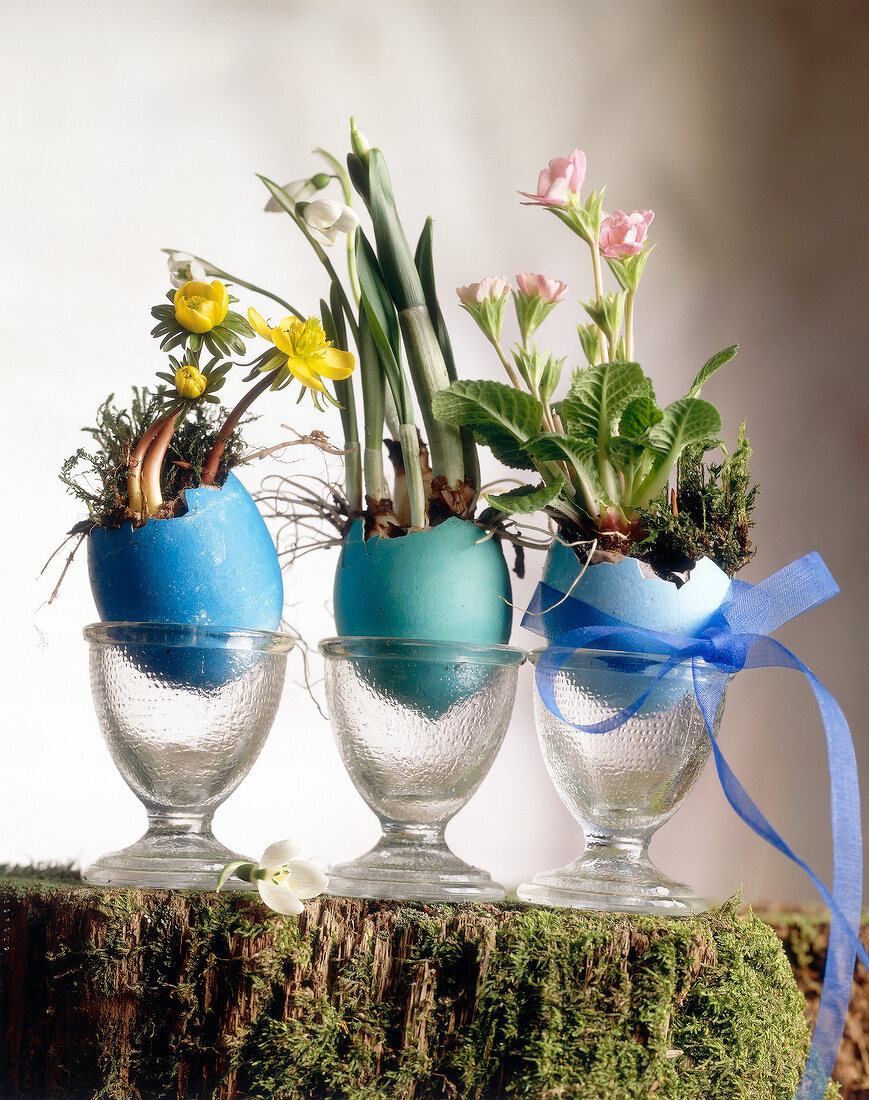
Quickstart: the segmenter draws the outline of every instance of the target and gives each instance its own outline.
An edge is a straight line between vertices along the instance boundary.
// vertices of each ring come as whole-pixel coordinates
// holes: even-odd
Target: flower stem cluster
[[[568,393],[560,402],[552,403],[565,360],[531,345],[531,337],[567,291],[565,283],[536,274],[517,272],[515,293],[503,277],[494,276],[458,289],[460,302],[495,349],[511,385],[494,382],[455,382],[435,400],[435,415],[444,422],[472,429],[508,467],[536,471],[542,482],[486,498],[492,507],[506,514],[544,510],[554,517],[569,538],[603,538],[607,546],[627,552],[649,542],[649,520],[668,502],[669,479],[687,448],[706,450],[719,446],[720,414],[699,396],[704,383],[737,352],[735,344],[712,357],[700,371],[685,397],[660,409],[653,385],[634,358],[633,310],[636,293],[652,248],[647,235],[655,214],[648,210],[603,212],[603,188],[582,201],[586,157],[577,149],[569,157],[552,159],[539,176],[536,193],[520,192],[526,202],[555,216],[590,248],[594,295],[580,301],[588,319],[576,329],[586,365],[574,370]],[[508,355],[500,339],[509,296],[514,297],[520,340]],[[619,285],[613,292],[603,288],[603,260]]]

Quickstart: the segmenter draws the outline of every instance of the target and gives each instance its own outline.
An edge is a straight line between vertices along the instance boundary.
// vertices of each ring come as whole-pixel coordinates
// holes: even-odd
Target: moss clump
[[[753,916],[739,917],[731,904],[688,921],[541,909],[513,904],[453,907],[326,898],[314,900],[299,920],[272,915],[253,895],[93,889],[67,882],[38,884],[12,876],[0,897],[12,913],[10,959],[27,958],[26,979],[14,992],[17,1010],[9,1041],[9,1081],[0,1070],[0,1094],[11,1097],[66,1095],[144,1100],[189,1097],[374,1100],[521,1097],[591,1100],[792,1100],[806,1055],[809,1031],[788,961],[773,931]],[[0,992],[13,992],[0,960]]]

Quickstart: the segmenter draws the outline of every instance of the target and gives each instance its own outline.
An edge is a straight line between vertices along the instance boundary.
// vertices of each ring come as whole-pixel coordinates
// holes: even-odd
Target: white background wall
[[[638,303],[638,353],[665,401],[678,397],[708,354],[737,339],[743,351],[707,393],[722,409],[729,437],[747,414],[762,493],[758,509],[757,556],[742,576],[756,581],[810,549],[820,550],[843,589],[842,597],[779,633],[837,695],[850,719],[865,780],[869,773],[865,660],[867,422],[865,268],[869,11],[856,1],[728,3],[553,0],[537,10],[516,0],[284,3],[2,0],[0,47],[0,349],[4,410],[0,449],[4,481],[0,861],[87,860],[137,838],[145,816],[109,760],[92,711],[81,627],[95,617],[82,554],[53,606],[45,606],[58,572],[40,580],[39,567],[81,514],[55,477],[104,395],[149,381],[162,360],[149,334],[149,309],[167,289],[160,245],[192,249],[314,311],[325,282],[288,221],[260,213],[265,197],[255,171],[286,181],[317,170],[314,146],[346,151],[350,113],[387,155],[405,221],[412,227],[435,215],[437,273],[463,376],[499,375],[469,319],[453,304],[452,287],[494,272],[543,271],[570,282],[572,300],[589,293],[586,256],[556,221],[516,201],[550,157],[585,148],[592,187],[607,183],[610,206],[655,208],[655,250]],[[344,774],[328,728],[299,685],[300,664],[292,657],[288,687],[271,738],[249,777],[216,817],[222,840],[256,855],[273,839],[294,834],[325,860],[350,858],[376,837],[376,824]],[[729,699],[723,744],[738,775],[799,853],[825,870],[828,858],[824,740],[808,689],[791,674],[757,671],[741,676]],[[511,885],[577,854],[579,833],[549,785],[535,745],[527,674],[506,743],[488,779],[448,833],[455,850]],[[709,771],[684,809],[652,845],[660,865],[717,899],[743,884],[746,898],[811,899],[809,883],[734,819]],[[311,642],[332,631],[328,605],[334,559],[323,554],[287,576],[288,614]],[[308,406],[288,402],[259,422],[254,442],[275,442],[283,419],[301,430],[323,425]],[[543,332],[576,356],[570,305]],[[529,597],[541,562],[532,558],[516,603]],[[517,625],[516,644],[534,644]]]

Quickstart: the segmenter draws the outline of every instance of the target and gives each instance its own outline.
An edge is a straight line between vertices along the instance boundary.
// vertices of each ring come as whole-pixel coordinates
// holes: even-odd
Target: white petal
[[[337,241],[338,235],[338,231],[332,227],[324,232],[313,226],[308,226],[308,231],[317,242],[326,247],[331,247]]]
[[[260,867],[272,867],[279,866],[292,860],[301,852],[303,846],[293,839],[285,839],[269,846],[264,853],[260,861]]]
[[[356,228],[359,224],[359,220],[355,212],[351,207],[344,205],[340,216],[334,224],[334,228],[341,232],[348,233]]]
[[[328,877],[312,863],[302,860],[294,860],[289,863],[293,892],[301,899],[312,898],[322,893],[328,887]]]
[[[280,886],[265,880],[257,880],[257,886],[261,899],[269,908],[283,915],[300,915],[304,910],[304,906],[297,896],[285,886]]]
[[[343,213],[342,205],[333,200],[325,199],[319,199],[310,203],[304,208],[303,217],[307,224],[322,230],[327,230],[334,226]]]

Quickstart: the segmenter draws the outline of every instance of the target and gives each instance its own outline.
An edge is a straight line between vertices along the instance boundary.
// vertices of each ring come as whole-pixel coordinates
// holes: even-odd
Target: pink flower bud
[[[531,201],[523,205],[566,205],[569,194],[579,194],[586,172],[586,155],[577,148],[568,158],[552,158],[548,167],[542,170],[539,175],[536,194],[518,192]]]
[[[538,297],[543,301],[550,304],[554,304],[563,299],[567,289],[567,284],[538,274],[517,271],[516,279],[520,292],[528,298]]]
[[[654,217],[654,211],[634,211],[629,214],[617,210],[602,219],[599,240],[599,248],[602,255],[607,258],[626,258],[637,254],[642,250],[650,225]]]
[[[507,281],[506,276],[489,276],[476,283],[456,288],[461,304],[467,306],[477,305],[488,299],[496,300],[508,297],[512,291],[512,287]]]

